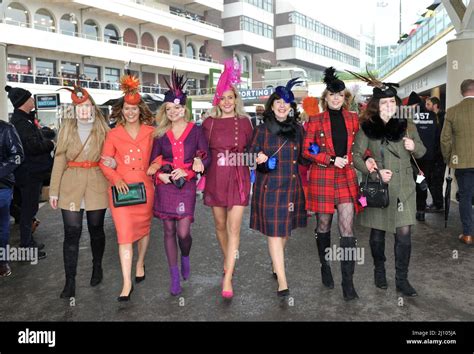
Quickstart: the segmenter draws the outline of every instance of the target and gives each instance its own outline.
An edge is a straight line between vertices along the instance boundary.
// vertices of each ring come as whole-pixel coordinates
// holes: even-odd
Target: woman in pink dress
[[[222,296],[227,299],[233,298],[232,277],[238,252],[240,237],[240,231],[244,209],[249,204],[250,184],[250,173],[248,164],[240,162],[238,156],[247,151],[252,139],[253,131],[251,121],[243,109],[242,100],[233,85],[240,82],[240,70],[232,60],[225,62],[225,69],[220,77],[213,103],[214,106],[209,117],[203,123],[204,132],[209,142],[209,147],[211,154],[211,163],[207,172],[206,185],[204,192],[204,204],[212,208],[215,224],[217,237],[224,256],[224,277],[222,287]]]
[[[151,125],[153,121],[152,114],[138,92],[139,80],[128,75],[122,79],[122,88],[126,93],[122,101],[113,108],[112,117],[117,119],[117,125],[107,135],[102,152],[103,159],[100,166],[111,186],[115,186],[120,193],[125,194],[129,191],[128,184],[143,182],[146,190],[146,204],[114,207],[111,188],[109,190],[109,203],[117,233],[119,252],[123,278],[123,287],[118,302],[129,301],[133,288],[131,277],[133,254],[133,243],[138,241],[138,255],[135,279],[137,283],[145,279],[145,268],[144,261],[149,241],[154,195],[154,189],[151,177],[159,168],[158,163],[148,167],[152,148],[154,129]],[[115,159],[116,168],[111,167]]]

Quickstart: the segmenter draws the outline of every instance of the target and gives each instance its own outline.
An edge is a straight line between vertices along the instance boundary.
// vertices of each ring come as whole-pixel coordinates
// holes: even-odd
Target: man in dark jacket
[[[7,85],[5,89],[15,109],[10,122],[15,126],[22,143],[25,155],[25,161],[15,171],[16,184],[20,191],[22,203],[21,208],[20,225],[21,247],[37,247],[41,249],[43,245],[37,244],[32,237],[32,221],[38,210],[40,193],[43,181],[52,168],[52,158],[51,153],[54,149],[54,143],[44,137],[35,119],[35,115],[31,112],[34,108],[34,101],[30,92],[21,88],[13,88]],[[38,259],[46,258],[46,253],[42,251],[38,251]]]
[[[13,171],[23,162],[24,156],[22,144],[14,126],[4,121],[0,120],[0,252],[0,277],[5,277],[11,275],[11,270],[8,261],[8,253],[7,247],[9,243],[10,228],[9,224],[10,218],[9,210],[13,192],[13,188],[15,181]]]
[[[428,212],[440,212],[444,211],[443,187],[446,165],[444,162],[443,157],[441,152],[440,141],[441,132],[443,128],[445,113],[441,108],[441,103],[438,97],[431,97],[426,100],[426,107],[428,111],[433,112],[435,116],[436,132],[436,142],[437,146],[435,152],[433,169],[431,178],[432,184],[430,187],[430,191],[433,198],[433,204],[429,205],[426,210]]]
[[[432,181],[431,177],[434,166],[435,154],[436,149],[439,149],[439,139],[437,142],[436,131],[436,118],[433,112],[427,111],[424,103],[418,94],[411,92],[407,105],[411,107],[415,113],[413,119],[420,137],[427,150],[425,155],[420,159],[417,160],[418,165],[425,177],[428,187],[432,188]],[[417,208],[416,219],[419,221],[425,221],[426,200],[428,195],[427,188],[423,189],[419,187],[423,184],[417,183],[416,194],[416,204]],[[415,165],[414,171],[417,175],[419,172]]]

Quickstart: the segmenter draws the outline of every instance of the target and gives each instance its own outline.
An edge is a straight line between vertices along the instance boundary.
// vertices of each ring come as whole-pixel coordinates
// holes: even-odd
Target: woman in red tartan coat
[[[303,156],[311,161],[310,174],[306,207],[317,214],[317,225],[315,234],[321,266],[322,283],[329,288],[335,287],[328,260],[325,258],[327,249],[331,247],[330,235],[332,220],[335,208],[338,212],[338,225],[341,237],[340,244],[345,256],[350,252],[355,255],[356,240],[353,231],[354,214],[359,211],[361,207],[357,204],[358,186],[357,176],[352,161],[352,147],[355,135],[359,129],[358,115],[346,109],[351,95],[344,83],[335,76],[335,68],[326,68],[324,81],[327,86],[321,97],[324,112],[310,118],[304,142]],[[352,279],[355,265],[354,257],[341,260],[342,284],[344,300],[351,300],[358,297],[353,285]]]

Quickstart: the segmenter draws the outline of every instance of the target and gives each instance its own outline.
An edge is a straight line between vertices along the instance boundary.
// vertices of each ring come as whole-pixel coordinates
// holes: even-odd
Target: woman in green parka
[[[426,149],[421,140],[413,123],[400,114],[401,101],[393,84],[386,84],[377,81],[366,110],[361,117],[361,128],[357,133],[353,148],[353,160],[355,168],[362,172],[364,180],[369,172],[374,172],[378,169],[383,181],[389,185],[389,206],[385,208],[365,208],[359,218],[361,225],[371,228],[370,237],[370,245],[375,267],[374,271],[375,285],[382,289],[387,289],[387,284],[384,263],[386,259],[384,253],[386,232],[393,233],[395,237],[395,247],[396,289],[406,296],[417,296],[417,292],[408,281],[408,269],[411,251],[411,226],[415,224],[416,204],[415,184],[411,162],[411,153],[417,159],[425,155]],[[377,173],[371,173],[371,178],[376,178]],[[365,158],[368,149],[370,158]],[[373,85],[372,80],[366,79]]]

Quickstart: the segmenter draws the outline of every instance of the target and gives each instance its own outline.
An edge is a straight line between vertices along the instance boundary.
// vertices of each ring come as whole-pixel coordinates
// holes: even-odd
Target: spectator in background
[[[263,114],[265,111],[265,107],[262,105],[257,105],[256,108],[256,116],[251,118],[252,125],[254,129],[259,125],[263,123]]]
[[[427,110],[435,114],[436,132],[436,141],[437,147],[435,153],[434,165],[431,177],[432,182],[432,186],[430,187],[430,191],[433,198],[433,203],[427,206],[426,211],[429,212],[441,212],[444,210],[443,203],[443,190],[444,177],[446,168],[441,151],[440,143],[440,138],[444,123],[445,115],[445,111],[441,110],[441,104],[439,98],[435,97],[431,97],[426,100],[426,106]]]
[[[35,242],[32,235],[33,219],[38,210],[40,193],[43,181],[49,173],[51,173],[53,160],[51,154],[55,146],[53,142],[44,137],[32,111],[34,110],[35,104],[30,92],[21,88],[13,88],[7,85],[5,89],[15,109],[11,121],[18,133],[24,149],[25,156],[25,160],[15,171],[15,177],[21,196],[20,236],[21,238],[20,247],[34,247],[38,248],[38,258],[42,259],[46,257],[46,253],[40,250],[45,246]]]
[[[459,188],[460,201],[459,204],[460,215],[463,228],[463,233],[459,236],[459,240],[465,244],[472,245],[474,242],[472,234],[473,230],[472,221],[472,198],[474,194],[474,142],[472,138],[474,135],[474,79],[467,79],[462,82],[461,87],[461,92],[463,99],[461,102],[447,110],[445,123],[441,135],[441,148],[444,159],[448,166],[455,169],[455,175]]]
[[[14,126],[4,121],[0,120],[0,145],[3,149],[0,149],[0,248],[4,249],[3,254],[9,254],[6,250],[9,243],[9,225],[10,215],[9,211],[13,193],[13,186],[15,181],[13,172],[23,161],[24,157],[22,144]],[[0,259],[0,277],[5,277],[11,275],[11,270],[7,259]]]

